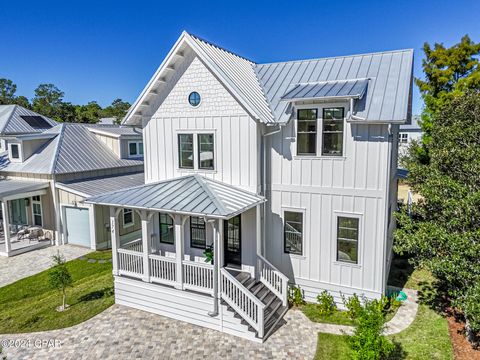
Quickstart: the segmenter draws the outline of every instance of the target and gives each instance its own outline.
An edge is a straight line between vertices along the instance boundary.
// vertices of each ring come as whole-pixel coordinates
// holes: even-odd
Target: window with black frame
[[[344,121],[344,108],[323,108],[323,126],[322,151],[322,155],[327,156],[343,156],[343,143]]]
[[[358,262],[358,238],[359,222],[359,218],[353,217],[337,217],[337,261],[339,261],[357,264]]]
[[[299,255],[302,255],[303,241],[303,212],[284,211],[284,252],[287,253]]]
[[[178,137],[179,162],[179,168],[193,169],[194,168],[193,134],[179,134]]]
[[[167,214],[161,213],[159,215],[159,223],[160,243],[169,244],[173,245],[174,243],[174,225],[172,217]]]
[[[316,155],[316,147],[317,125],[317,109],[299,109],[297,113],[297,155]]]
[[[198,168],[203,169],[214,170],[214,134],[198,134]]]
[[[192,248],[196,248],[205,249],[206,247],[206,225],[204,219],[199,217],[190,217],[190,242]]]

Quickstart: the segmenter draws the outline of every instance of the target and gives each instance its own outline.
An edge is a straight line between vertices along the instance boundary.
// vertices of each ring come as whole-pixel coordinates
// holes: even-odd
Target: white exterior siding
[[[310,156],[296,156],[296,120],[289,123],[279,134],[273,135],[269,141],[271,148],[268,158],[270,173],[270,188],[267,194],[269,201],[266,226],[266,256],[282,271],[303,288],[308,301],[316,301],[316,295],[324,289],[329,290],[340,301],[339,291],[348,294],[354,292],[376,298],[384,291],[385,251],[386,242],[385,233],[388,175],[390,162],[388,125],[367,125],[345,123],[344,134],[343,157]],[[336,217],[340,214],[360,217],[358,256],[358,265],[336,262]],[[304,227],[303,255],[284,254],[283,231],[283,211],[296,209],[305,212]],[[319,107],[318,118],[322,116],[322,107],[344,106],[346,115],[349,107],[346,103],[301,105],[300,108],[310,108]],[[317,148],[319,154],[321,147],[321,133],[322,123],[320,118],[317,128]]]
[[[215,137],[215,170],[197,171],[201,174],[223,182],[235,185],[256,193],[259,183],[259,133],[256,123],[198,58],[194,58],[165,99],[155,112],[152,118],[144,127],[145,154],[145,169],[146,183],[182,176],[193,171],[178,168],[178,133],[193,132],[212,132]],[[197,107],[192,107],[188,102],[188,95],[193,91],[197,91],[201,97],[201,104]]]

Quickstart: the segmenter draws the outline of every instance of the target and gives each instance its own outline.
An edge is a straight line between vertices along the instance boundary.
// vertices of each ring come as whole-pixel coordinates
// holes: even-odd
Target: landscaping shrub
[[[305,304],[306,303],[303,296],[303,292],[300,286],[291,286],[289,290],[288,299],[290,306],[295,306],[297,307]]]
[[[470,341],[478,343],[478,339],[480,336],[480,284],[476,284],[475,286],[467,290],[466,295],[460,304],[460,308],[463,310],[467,324],[468,336]]]
[[[66,291],[67,287],[71,287],[73,282],[71,275],[66,265],[65,257],[58,252],[57,254],[52,256],[53,263],[53,267],[49,270],[49,281],[52,288],[59,290],[62,294],[62,305],[58,309],[59,311],[63,311],[67,309],[68,305],[66,303]]]
[[[381,300],[371,300],[363,299],[363,305],[358,310],[356,322],[353,335],[348,337],[348,344],[352,351],[352,355],[353,359],[364,360],[369,360],[386,359],[394,352],[395,346],[389,339],[382,335],[385,323],[385,319],[382,310]]]
[[[362,309],[361,301],[360,300],[358,296],[354,293],[352,296],[347,299],[342,293],[342,296],[341,294],[343,303],[347,310],[347,315],[351,318],[349,319],[355,320],[358,316]]]
[[[325,289],[322,293],[317,296],[318,308],[320,314],[323,315],[330,315],[334,313],[337,309],[334,300],[333,296],[328,293]]]

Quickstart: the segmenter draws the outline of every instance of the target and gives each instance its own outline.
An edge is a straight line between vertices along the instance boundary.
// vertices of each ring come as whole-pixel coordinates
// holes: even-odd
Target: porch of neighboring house
[[[48,246],[50,246],[53,239],[53,231],[49,230],[44,226],[46,222],[44,214],[45,200],[48,190],[49,182],[35,182],[11,180],[0,180],[0,202],[1,206],[0,219],[0,256],[12,256]]]
[[[264,198],[241,189],[196,175],[192,175],[91,198],[86,202],[110,206],[110,214],[116,302],[254,340],[263,341],[272,331],[287,309],[287,293],[288,279],[261,255],[259,217]],[[133,211],[138,213],[141,220],[142,237],[122,244],[118,232],[121,217],[123,223],[128,222]]]

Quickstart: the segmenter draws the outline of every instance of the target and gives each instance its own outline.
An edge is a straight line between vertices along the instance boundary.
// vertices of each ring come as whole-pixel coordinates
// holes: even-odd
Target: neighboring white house
[[[407,149],[409,145],[412,141],[419,141],[422,136],[422,130],[419,124],[419,122],[421,119],[420,115],[413,115],[411,123],[400,125],[398,137],[399,147],[399,153],[400,155],[404,154]]]
[[[84,204],[83,199],[101,193],[144,183],[143,168],[143,147],[142,132],[135,128],[112,125],[74,124],[65,123],[60,124],[42,115],[17,105],[0,105],[0,140],[5,146],[5,151],[0,151],[0,256],[11,256],[52,244],[71,244],[97,249],[110,248],[109,211],[104,207]],[[120,233],[123,243],[139,236],[141,219],[127,210],[122,220],[123,226]]]
[[[317,294],[326,289],[340,302],[340,294],[361,294],[375,299],[385,293],[392,252],[393,211],[396,203],[397,142],[399,125],[410,122],[413,50],[402,50],[341,57],[257,64],[184,31],[124,119],[124,125],[143,126],[145,149],[145,185],[88,198],[87,203],[110,207],[116,302],[262,342],[287,310],[287,283],[300,285],[307,300],[314,301]],[[119,243],[117,215],[125,208],[134,210],[142,220],[142,238],[125,246]],[[211,251],[215,260],[213,264],[205,262]]]

